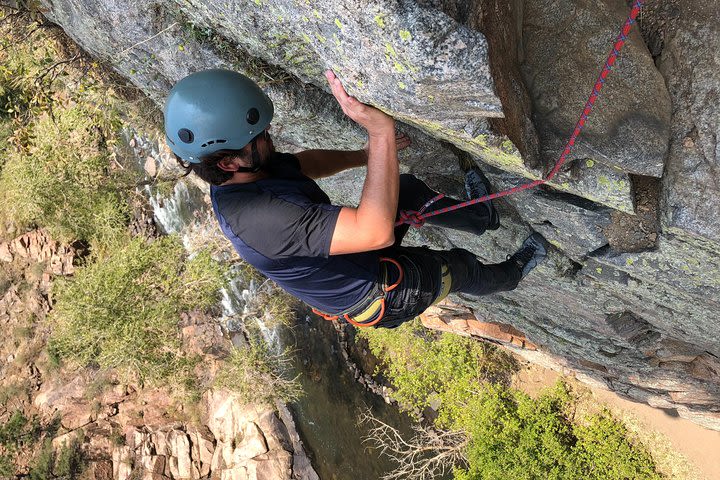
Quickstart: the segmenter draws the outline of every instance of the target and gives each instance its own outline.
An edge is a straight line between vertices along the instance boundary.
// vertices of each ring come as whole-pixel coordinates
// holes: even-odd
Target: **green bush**
[[[513,358],[501,350],[465,337],[452,334],[442,334],[424,328],[419,321],[405,323],[397,329],[364,329],[359,332],[359,336],[366,338],[372,353],[383,361],[383,373],[387,375],[396,390],[394,397],[408,410],[421,410],[432,404],[441,404],[439,425],[447,426],[452,424],[455,418],[464,407],[466,400],[485,381],[503,381],[518,368]]]
[[[436,427],[464,432],[468,439],[463,450],[467,468],[455,468],[454,475],[455,480],[474,480],[506,478],[516,480],[529,479],[659,479],[652,459],[642,446],[631,442],[624,427],[607,413],[579,419],[574,418],[575,399],[566,384],[560,383],[536,399],[508,387],[502,379],[516,368],[514,362],[499,350],[460,336],[429,331],[415,321],[392,331],[366,329],[358,334],[368,340],[371,351],[385,363],[383,371],[396,390],[395,397],[404,408],[419,411],[431,406],[437,410]]]
[[[26,433],[26,427],[28,424],[28,420],[20,410],[16,410],[4,425],[0,425],[0,445],[7,447],[16,447],[21,441],[22,436]]]
[[[9,455],[3,454],[0,457],[0,478],[11,478],[15,476],[15,467],[13,459]]]
[[[217,387],[226,388],[238,394],[244,402],[271,403],[276,399],[286,402],[297,400],[301,393],[301,387],[296,379],[289,379],[284,376],[285,367],[289,359],[286,352],[279,354],[272,353],[264,341],[253,341],[245,348],[235,348],[224,362],[214,381]]]
[[[84,453],[81,448],[81,444],[78,438],[76,437],[69,442],[67,442],[62,446],[57,454],[54,467],[53,472],[56,477],[72,479],[78,478],[85,466],[86,461]]]
[[[53,449],[51,439],[48,438],[44,441],[41,449],[37,456],[33,460],[30,466],[29,476],[30,480],[47,480],[53,478],[53,468],[55,463],[56,455]]]
[[[56,239],[66,242],[83,240],[98,249],[123,231],[129,220],[129,210],[124,191],[128,191],[129,185],[110,170],[110,154],[112,145],[120,124],[116,98],[107,88],[99,87],[92,74],[82,75],[61,62],[65,53],[34,24],[18,20],[5,23],[0,27],[3,37],[0,52],[0,169],[0,217],[13,222],[21,229],[32,226],[46,227]],[[18,37],[23,38],[34,29],[34,33],[23,42],[14,41]]]
[[[33,225],[45,226],[55,238],[67,242],[82,239],[96,246],[108,243],[123,232],[128,222],[129,210],[127,202],[120,193],[109,171],[108,150],[99,147],[100,133],[96,126],[96,116],[83,107],[76,105],[71,107],[56,110],[53,118],[45,114],[28,127],[29,141],[26,151],[14,150],[8,154],[0,176],[0,199],[4,216],[22,227]]]
[[[469,468],[456,470],[456,480],[470,480],[504,478],[523,479],[560,479],[573,480],[578,478],[603,480],[642,479],[658,479],[662,477],[655,470],[653,461],[643,447],[629,442],[625,428],[606,413],[575,421],[572,414],[574,400],[563,382],[534,400],[521,392],[487,384],[478,395],[469,400],[465,414],[457,426],[467,431],[470,438],[467,454]]]
[[[116,368],[122,373],[153,382],[171,382],[173,376],[188,372],[194,363],[181,349],[178,323],[181,312],[212,307],[219,299],[219,290],[224,284],[224,270],[206,253],[201,253],[188,261],[181,241],[176,236],[168,236],[149,243],[137,237],[124,245],[119,245],[105,257],[77,270],[73,279],[58,279],[53,288],[55,303],[51,316],[52,325],[51,348],[61,357],[78,366],[96,365],[102,368]]]

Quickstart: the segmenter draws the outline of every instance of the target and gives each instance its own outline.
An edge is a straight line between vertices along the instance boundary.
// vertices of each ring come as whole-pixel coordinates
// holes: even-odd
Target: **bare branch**
[[[464,455],[468,440],[464,432],[436,430],[428,426],[418,425],[413,426],[414,436],[410,439],[406,439],[397,429],[377,418],[368,410],[360,415],[360,423],[367,423],[371,425],[368,435],[363,439],[364,443],[369,444],[394,461],[399,466],[394,470],[384,475],[381,480],[432,480],[445,474],[458,464],[466,464],[466,459]]]

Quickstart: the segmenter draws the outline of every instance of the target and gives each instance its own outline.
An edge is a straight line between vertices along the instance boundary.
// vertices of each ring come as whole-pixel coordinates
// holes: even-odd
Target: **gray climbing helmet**
[[[174,153],[186,161],[193,163],[201,163],[201,157],[222,149],[240,150],[248,144],[270,124],[274,111],[272,101],[253,81],[241,74],[228,70],[212,69],[191,74],[180,80],[171,90],[166,101],[164,112],[166,138],[168,145]]]

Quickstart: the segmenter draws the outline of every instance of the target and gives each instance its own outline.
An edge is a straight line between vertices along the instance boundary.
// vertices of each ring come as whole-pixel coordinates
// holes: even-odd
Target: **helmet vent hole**
[[[223,139],[220,139],[216,140],[216,143],[226,143],[227,140]]]
[[[246,119],[248,124],[253,125],[257,124],[260,118],[260,114],[257,108],[252,108],[247,112]]]
[[[193,142],[194,140],[194,135],[192,131],[188,129],[184,128],[178,130],[177,134],[180,140],[185,143],[189,144]]]

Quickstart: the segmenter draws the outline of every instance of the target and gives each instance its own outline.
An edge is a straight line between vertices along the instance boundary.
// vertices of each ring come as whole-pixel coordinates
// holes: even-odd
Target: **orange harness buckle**
[[[398,261],[388,257],[380,257],[380,262],[386,262],[394,264],[398,270],[399,273],[397,281],[391,285],[387,285],[383,286],[382,298],[380,296],[380,311],[376,319],[370,322],[359,322],[350,317],[347,313],[341,315],[349,323],[357,327],[370,327],[375,325],[383,319],[386,306],[386,299],[385,294],[397,288],[404,278],[404,272],[402,267]],[[334,321],[341,317],[339,315],[330,315],[322,312],[312,307],[312,311],[326,320],[330,321]],[[377,301],[377,300],[370,305],[372,306]]]

